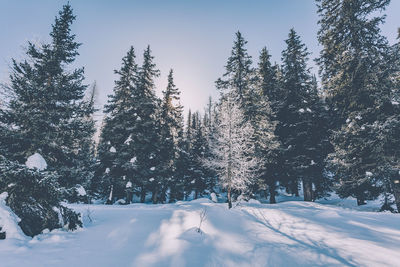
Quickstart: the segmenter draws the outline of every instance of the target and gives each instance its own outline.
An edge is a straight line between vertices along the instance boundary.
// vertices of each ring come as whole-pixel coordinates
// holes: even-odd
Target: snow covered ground
[[[124,206],[86,205],[74,205],[70,206],[83,213],[85,228],[72,232],[57,230],[39,235],[33,239],[17,235],[13,238],[0,241],[0,266],[167,266],[342,266],[399,266],[400,252],[400,214],[365,212],[331,205],[293,201],[285,202],[274,205],[260,204],[255,201],[237,206],[231,210],[227,210],[227,204],[218,204],[205,199],[161,205],[143,204],[135,204]],[[200,212],[206,208],[207,216],[201,227],[202,233],[196,232],[200,219]]]

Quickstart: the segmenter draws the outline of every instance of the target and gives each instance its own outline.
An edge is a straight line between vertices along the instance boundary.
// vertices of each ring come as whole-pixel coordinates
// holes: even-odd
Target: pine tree
[[[379,124],[383,124],[393,113],[395,108],[392,103],[391,98],[392,88],[389,81],[391,61],[386,38],[380,34],[379,26],[384,20],[384,16],[377,13],[384,10],[389,3],[388,0],[345,1],[341,0],[328,1],[324,0],[318,0],[318,8],[320,29],[318,34],[318,38],[323,47],[318,62],[322,76],[323,85],[327,92],[327,99],[338,118],[332,140],[335,151],[330,157],[332,168],[336,171],[335,175],[338,183],[338,193],[343,197],[352,196],[356,197],[358,205],[365,204],[365,200],[376,197],[379,193],[382,182],[379,182],[377,171],[380,164],[376,159],[382,157],[382,154],[377,153],[380,149],[376,138],[379,134]]]
[[[130,146],[131,138],[131,127],[136,123],[137,117],[137,113],[133,107],[136,95],[138,75],[138,67],[135,61],[135,51],[131,46],[126,56],[122,60],[122,65],[120,69],[113,72],[120,77],[115,82],[113,93],[110,97],[104,111],[106,115],[104,120],[104,124],[102,128],[98,150],[98,157],[100,162],[98,166],[97,174],[101,181],[97,181],[100,192],[103,196],[111,197],[109,203],[113,202],[115,198],[123,198],[125,195],[125,189],[128,182],[132,183],[134,171],[134,166],[130,161],[133,157]],[[125,200],[129,203],[131,199]]]
[[[145,50],[143,56],[143,63],[138,72],[138,78],[135,95],[132,107],[135,112],[135,122],[131,127],[131,136],[130,149],[135,162],[135,174],[134,183],[140,187],[141,191],[141,201],[144,203],[147,190],[151,190],[153,203],[157,203],[162,183],[160,173],[162,167],[157,165],[160,163],[159,156],[160,127],[158,117],[160,102],[156,96],[154,90],[155,86],[154,79],[159,76],[159,71],[153,61],[154,57],[151,54],[150,45]]]
[[[206,144],[207,140],[205,134],[205,127],[202,123],[201,117],[198,111],[192,114],[192,121],[191,125],[193,134],[191,146],[189,152],[190,165],[189,166],[189,174],[188,187],[187,191],[194,192],[194,198],[196,199],[204,194],[207,189],[208,181],[209,176],[207,170],[204,165],[202,161],[205,157],[206,149]]]
[[[391,207],[392,202],[391,198],[392,194],[398,211],[400,211],[400,172],[399,149],[400,141],[399,137],[400,131],[400,108],[399,104],[400,94],[400,44],[398,43],[391,47],[387,56],[383,61],[383,71],[389,74],[388,77],[382,75],[379,81],[380,86],[384,85],[391,89],[391,93],[390,97],[391,105],[385,108],[385,112],[378,113],[378,119],[373,122],[362,126],[372,132],[369,138],[376,142],[371,157],[375,159],[375,169],[370,170],[374,178],[378,178],[378,183],[384,194],[385,200],[381,210],[393,210]],[[380,95],[376,96],[382,104],[387,100],[386,90],[382,90]]]
[[[318,0],[318,11],[320,18],[319,22],[320,28],[318,35],[318,39],[323,47],[317,61],[320,66],[320,71],[324,88],[328,91],[328,99],[339,115],[339,127],[344,123],[352,112],[356,112],[374,106],[373,92],[376,88],[371,88],[373,74],[378,66],[380,61],[378,60],[385,52],[387,48],[387,40],[380,33],[379,25],[384,22],[384,16],[375,16],[375,11],[383,11],[391,0],[366,0],[362,1],[356,0],[336,0],[332,1],[326,0]]]
[[[316,88],[315,81],[313,86],[312,77],[307,66],[307,62],[309,53],[297,34],[292,28],[287,39],[287,47],[282,53],[282,59],[283,63],[282,70],[283,78],[284,100],[283,105],[278,114],[280,120],[277,131],[284,149],[284,160],[285,171],[288,176],[287,182],[293,192],[297,195],[298,189],[298,179],[302,180],[305,201],[310,201],[314,199],[312,188],[313,180],[322,179],[326,152],[327,125],[325,120],[323,107]]]
[[[96,110],[94,107],[97,87],[95,82],[91,87],[88,93],[84,108],[86,110],[86,117],[81,118],[80,125],[79,137],[76,138],[80,140],[80,145],[75,162],[76,165],[74,177],[76,177],[76,186],[71,193],[71,200],[74,202],[78,201],[89,202],[90,198],[93,194],[92,189],[92,181],[94,178],[96,162],[95,155],[95,143],[93,136],[95,133],[95,122],[93,115]],[[80,188],[83,187],[84,191]]]
[[[173,194],[177,193],[175,188],[173,189],[175,181],[176,163],[178,156],[178,146],[180,141],[183,125],[183,116],[182,118],[183,107],[180,103],[180,90],[175,86],[173,78],[173,70],[171,69],[168,76],[168,84],[166,89],[163,93],[163,97],[161,107],[160,118],[161,122],[160,129],[160,148],[159,157],[160,163],[160,176],[163,181],[162,184],[161,200],[165,200],[166,196],[165,195],[169,186],[171,191],[175,191]]]
[[[279,65],[272,65],[271,60],[270,62],[271,56],[265,46],[260,53],[258,67],[257,71],[258,81],[260,87],[263,95],[268,97],[271,107],[274,113],[276,113],[281,105],[282,95],[282,91],[280,87],[278,76],[278,71]]]
[[[52,230],[58,228],[65,227],[70,230],[74,230],[82,226],[79,215],[70,209],[64,206],[60,202],[60,191],[58,182],[59,178],[56,172],[44,170],[30,169],[14,161],[9,161],[0,155],[0,190],[7,193],[6,203],[21,220],[19,225],[25,234],[32,237],[41,233],[45,229]]]
[[[248,122],[244,122],[244,114],[240,107],[240,103],[232,91],[223,97],[220,105],[218,126],[215,141],[211,146],[213,158],[205,162],[206,166],[212,167],[217,171],[222,187],[227,190],[228,203],[228,207],[232,209],[232,194],[235,192],[246,192],[250,184],[254,182],[254,178],[256,175],[256,167],[258,163],[257,158],[253,157],[255,148],[254,144],[251,140],[254,134],[253,128]]]
[[[217,104],[213,102],[213,101],[210,95],[209,100],[203,119],[203,130],[202,130],[204,138],[204,142],[202,142],[203,149],[201,162],[205,159],[212,159],[213,156],[210,145],[214,142],[214,138],[216,135],[216,129],[218,126],[216,125],[217,109]],[[205,175],[205,179],[206,189],[209,193],[215,193],[217,188],[216,187],[218,182],[217,179],[217,175],[214,169],[210,168],[207,168],[203,166]]]
[[[279,105],[281,100],[279,96],[280,92],[278,85],[276,70],[276,66],[272,66],[267,49],[264,47],[261,51],[257,71],[257,83],[256,88],[253,92],[252,101],[253,115],[251,119],[252,125],[255,130],[254,140],[256,148],[256,155],[260,160],[261,164],[260,168],[259,185],[261,187],[267,186],[269,191],[270,203],[276,203],[275,197],[276,193],[276,186],[279,176],[277,171],[279,168],[279,158],[281,147],[280,143],[275,133],[277,123],[276,118],[276,113],[279,109]],[[270,101],[271,98],[274,102]]]
[[[184,130],[182,125],[178,132],[178,139],[177,137],[178,142],[176,146],[177,156],[175,160],[174,173],[173,180],[170,185],[170,190],[169,199],[170,203],[171,203],[177,200],[183,200],[185,196],[185,183],[188,178],[189,154],[187,151],[187,139],[186,141]]]
[[[59,184],[68,190],[81,182],[78,173],[80,161],[79,154],[81,141],[90,137],[94,131],[85,119],[94,111],[84,99],[84,94],[87,88],[83,83],[84,68],[70,70],[71,65],[75,60],[80,44],[75,41],[75,35],[71,33],[71,25],[75,19],[71,6],[67,3],[60,12],[54,23],[50,34],[51,42],[40,46],[35,45],[29,42],[26,52],[28,59],[19,62],[13,60],[11,69],[9,91],[11,98],[5,111],[7,121],[10,125],[14,125],[16,135],[15,142],[10,144],[14,154],[13,158],[22,163],[30,155],[36,152],[40,152],[48,162],[50,169],[59,172]]]
[[[252,63],[251,55],[249,56],[245,47],[247,43],[240,32],[238,31],[232,48],[231,55],[228,59],[227,63],[225,67],[226,71],[223,75],[223,77],[218,79],[216,83],[217,88],[222,91],[229,90],[234,90],[239,97],[240,101],[245,101],[247,93],[254,81],[253,68],[251,67]],[[243,102],[243,106],[247,103]]]

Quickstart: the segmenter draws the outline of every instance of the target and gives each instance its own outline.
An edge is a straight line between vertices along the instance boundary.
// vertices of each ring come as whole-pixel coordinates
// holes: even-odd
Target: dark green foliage
[[[252,111],[251,121],[255,131],[254,139],[256,143],[256,156],[261,159],[262,164],[259,171],[260,172],[259,181],[256,185],[261,189],[268,189],[270,203],[276,203],[275,197],[276,193],[276,186],[279,179],[280,179],[278,169],[280,168],[279,159],[282,153],[282,147],[275,133],[277,122],[277,116],[282,100],[280,96],[281,92],[277,74],[277,67],[272,65],[270,61],[270,56],[265,46],[261,51],[257,71],[257,90],[253,90],[252,105],[253,113]]]
[[[0,227],[0,240],[2,240],[6,239],[6,232],[2,232],[1,229],[2,231],[2,227]]]
[[[284,181],[293,193],[297,194],[298,190],[298,179],[302,179],[305,199],[309,201],[314,199],[312,188],[312,183],[320,185],[323,178],[324,160],[328,152],[327,132],[328,128],[326,113],[323,107],[322,102],[318,94],[316,82],[312,77],[307,66],[308,54],[305,44],[301,43],[300,38],[292,28],[287,39],[287,47],[282,53],[282,70],[283,100],[278,110],[277,117],[279,121],[276,132],[282,142],[283,150]]]
[[[132,107],[135,111],[136,115],[136,122],[131,127],[131,134],[132,142],[130,142],[130,148],[136,158],[135,168],[136,169],[134,183],[140,187],[142,191],[142,196],[147,191],[152,191],[152,201],[157,204],[161,186],[161,178],[159,174],[158,163],[160,162],[158,158],[160,134],[160,127],[158,119],[159,105],[159,99],[155,96],[154,87],[155,89],[154,78],[159,77],[159,71],[153,61],[154,58],[151,54],[149,45],[143,54],[143,63],[138,72],[138,79],[134,101]]]
[[[155,96],[154,87],[154,78],[159,77],[159,72],[156,68],[149,46],[144,52],[143,63],[140,68],[136,65],[134,51],[132,47],[125,58],[124,56],[122,67],[117,73],[119,78],[115,83],[114,93],[105,108],[106,117],[103,123],[98,152],[100,161],[98,165],[98,175],[103,178],[95,183],[101,188],[100,192],[102,196],[107,197],[110,204],[120,198],[124,198],[127,193],[134,193],[126,190],[126,186],[129,181],[136,187],[131,189],[140,195],[141,202],[145,202],[145,196],[148,191],[152,192],[154,203],[158,202],[163,183],[161,174],[164,162],[160,160],[160,100]]]
[[[78,54],[79,43],[75,42],[75,35],[71,33],[70,27],[75,18],[69,3],[61,10],[52,27],[50,43],[39,46],[29,43],[26,51],[27,59],[20,62],[13,60],[11,70],[10,79],[11,83],[7,88],[11,97],[4,112],[3,118],[9,129],[13,129],[11,135],[6,135],[7,140],[7,151],[11,158],[23,163],[27,157],[38,151],[43,155],[52,171],[57,171],[60,185],[66,188],[66,192],[77,184],[85,184],[87,175],[91,172],[81,160],[85,157],[93,158],[87,144],[85,149],[80,145],[89,143],[94,132],[94,124],[90,117],[94,110],[91,102],[84,99],[84,94],[87,88],[83,83],[83,68],[71,70],[70,65]]]
[[[375,11],[383,11],[391,0],[363,0],[365,1],[353,0],[348,1],[340,0],[318,0],[318,11],[320,18],[319,22],[320,28],[318,35],[318,40],[323,45],[318,62],[322,76],[323,87],[327,90],[329,102],[337,112],[339,123],[343,123],[348,117],[349,113],[358,111],[375,105],[374,92],[380,91],[379,87],[372,86],[376,83],[375,74],[382,63],[380,59],[386,54],[387,48],[387,39],[381,35],[379,26],[384,20],[384,16],[375,16]]]
[[[240,32],[238,31],[231,51],[231,55],[228,59],[225,67],[226,71],[223,75],[223,77],[217,80],[216,83],[217,88],[222,91],[229,89],[233,89],[237,95],[241,100],[246,98],[247,93],[254,81],[253,69],[251,65],[252,61],[251,57],[249,56],[245,47],[247,43]]]
[[[134,177],[134,167],[130,160],[133,156],[132,150],[130,146],[132,127],[137,121],[138,115],[134,106],[137,95],[137,91],[138,67],[135,61],[135,53],[132,46],[126,55],[122,60],[122,65],[120,70],[115,70],[115,74],[119,75],[119,79],[115,81],[115,85],[113,94],[109,96],[109,99],[104,111],[106,114],[101,131],[100,142],[98,148],[98,157],[99,161],[96,174],[97,176],[94,187],[103,196],[109,196],[112,188],[110,203],[114,198],[119,199],[125,197],[125,188],[128,181],[132,181]]]
[[[0,156],[0,191],[9,193],[6,202],[17,216],[21,218],[19,225],[25,234],[29,236],[33,236],[39,234],[46,228],[50,230],[65,226],[70,230],[74,230],[82,225],[78,214],[60,204],[60,195],[58,181],[58,175],[54,172],[47,172],[28,169],[26,166],[6,160],[4,157]]]
[[[189,165],[185,168],[187,168],[187,177],[185,189],[187,195],[193,192],[195,199],[204,195],[206,190],[208,189],[208,179],[211,179],[210,174],[207,169],[204,165],[202,161],[205,157],[206,151],[208,145],[203,124],[199,113],[195,111],[190,119],[191,123],[187,125],[187,131],[186,135],[188,139],[188,143]]]
[[[160,161],[159,170],[162,181],[162,189],[160,193],[160,200],[164,202],[166,199],[166,191],[169,189],[171,193],[169,197],[171,202],[180,197],[178,193],[181,182],[178,174],[177,176],[177,167],[181,168],[185,168],[185,166],[177,166],[177,161],[179,156],[179,145],[182,141],[183,125],[183,107],[180,103],[180,91],[175,85],[173,79],[173,71],[171,68],[168,78],[168,84],[166,89],[163,93],[163,97],[161,105],[160,120],[160,151],[158,156]]]
[[[393,82],[393,75],[396,70],[396,57],[392,52],[385,37],[381,35],[379,27],[386,17],[377,12],[384,10],[390,1],[386,0],[345,1],[341,0],[328,1],[324,0],[318,0],[318,8],[320,29],[318,35],[319,40],[323,47],[318,62],[322,76],[323,85],[327,93],[327,100],[335,114],[336,120],[336,129],[332,136],[332,141],[335,151],[330,157],[330,165],[336,168],[335,176],[338,183],[338,192],[344,197],[351,195],[357,197],[358,204],[364,204],[366,199],[375,198],[382,190],[387,191],[388,176],[377,171],[384,169],[390,172],[399,167],[396,163],[389,159],[388,154],[394,155],[390,149],[386,151],[382,146],[397,126],[395,98],[397,99]]]

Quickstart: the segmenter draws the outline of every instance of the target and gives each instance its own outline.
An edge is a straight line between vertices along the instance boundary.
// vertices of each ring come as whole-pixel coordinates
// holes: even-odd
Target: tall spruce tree
[[[160,196],[162,201],[166,199],[166,192],[169,188],[171,193],[173,191],[172,198],[176,198],[177,189],[174,184],[179,182],[176,176],[176,172],[178,155],[178,146],[182,137],[183,119],[183,107],[180,103],[180,90],[175,86],[173,78],[173,70],[171,69],[168,76],[168,84],[166,89],[163,93],[160,116],[160,150],[159,154],[160,166],[160,176],[163,181],[162,184],[162,188]]]
[[[194,198],[196,199],[204,194],[207,189],[209,176],[207,170],[202,161],[205,157],[206,150],[207,146],[207,141],[205,133],[205,126],[202,122],[201,117],[199,112],[192,113],[192,122],[191,124],[193,136],[189,152],[190,165],[189,166],[190,179],[187,181],[188,187],[187,187],[189,192],[194,192]]]
[[[223,77],[218,79],[216,83],[217,88],[222,91],[229,90],[234,90],[237,95],[242,102],[243,100],[243,106],[245,103],[246,96],[251,86],[254,82],[254,71],[252,67],[252,61],[251,56],[248,55],[246,47],[247,42],[239,31],[235,33],[236,38],[234,44],[232,48],[231,55],[228,59],[227,63],[225,67],[226,71],[223,75]]]
[[[29,43],[26,52],[28,58],[20,62],[13,60],[11,68],[10,83],[7,87],[9,97],[0,113],[0,167],[0,190],[8,193],[6,203],[21,219],[19,224],[26,235],[33,236],[39,234],[45,229],[52,229],[65,226],[72,230],[82,225],[78,214],[60,204],[62,199],[71,197],[69,193],[74,191],[76,184],[86,184],[93,174],[85,161],[92,157],[91,152],[84,144],[91,144],[94,131],[94,125],[91,116],[94,111],[93,105],[90,100],[83,99],[87,87],[83,82],[83,69],[71,69],[71,65],[78,54],[77,50],[81,44],[74,41],[76,36],[71,33],[71,24],[75,19],[71,6],[68,4],[63,7],[54,23],[50,34],[51,42],[40,46]],[[47,170],[42,166],[38,169],[32,162],[27,161],[27,166],[23,165],[32,154],[46,162]],[[67,189],[60,191],[60,187]]]
[[[29,42],[26,52],[28,59],[18,62],[13,59],[10,77],[11,82],[8,88],[11,98],[5,111],[8,125],[13,125],[16,135],[13,139],[16,143],[10,143],[14,159],[22,163],[29,156],[37,152],[43,155],[48,163],[50,170],[55,170],[59,175],[59,184],[66,189],[72,188],[78,183],[82,183],[79,173],[79,154],[81,150],[81,142],[91,137],[94,131],[93,125],[86,120],[93,112],[93,107],[83,98],[88,85],[83,84],[84,76],[84,68],[71,69],[71,65],[79,54],[78,49],[80,44],[75,41],[75,35],[71,33],[71,25],[75,19],[71,7],[68,3],[61,10],[52,27],[50,43],[39,46]]]
[[[338,119],[332,137],[332,141],[335,151],[329,158],[337,180],[337,191],[343,197],[351,196],[356,197],[358,205],[365,204],[365,200],[376,197],[380,192],[382,183],[379,178],[378,170],[381,164],[377,159],[383,156],[379,147],[381,143],[377,142],[380,127],[394,112],[395,108],[391,100],[392,87],[389,81],[391,61],[386,38],[380,34],[379,24],[383,23],[385,17],[379,13],[387,7],[389,0],[367,0],[363,1],[353,0],[346,1],[342,0],[329,1],[325,0],[318,0],[318,12],[320,16],[318,38],[323,47],[318,62],[322,76],[323,87],[327,92],[327,99]]]
[[[303,185],[304,199],[308,201],[314,200],[312,188],[313,179],[322,179],[324,166],[324,140],[326,140],[327,126],[323,116],[324,112],[316,87],[312,85],[312,77],[307,66],[307,62],[309,53],[297,34],[292,28],[286,41],[287,47],[282,53],[282,70],[283,78],[284,100],[283,105],[278,114],[280,120],[277,131],[284,149],[284,165],[288,180],[286,181],[291,188],[292,192],[297,193],[298,189],[298,179],[302,180]]]
[[[277,122],[277,115],[281,102],[280,91],[277,74],[277,67],[272,65],[270,61],[270,56],[266,47],[261,50],[257,71],[257,90],[254,90],[253,104],[254,112],[252,123],[255,130],[256,156],[262,159],[263,165],[260,169],[259,185],[262,187],[266,185],[268,188],[270,203],[276,203],[275,194],[276,196],[276,188],[279,177],[279,170],[280,166],[279,161],[281,149],[281,145],[275,133]]]
[[[136,112],[133,106],[137,92],[136,91],[138,76],[138,67],[135,61],[135,52],[133,47],[130,48],[126,55],[122,60],[122,65],[120,69],[113,72],[119,76],[115,83],[113,94],[109,96],[109,100],[104,109],[105,115],[104,123],[102,128],[98,150],[99,163],[97,173],[100,180],[96,182],[101,195],[109,197],[108,203],[112,203],[115,198],[123,198],[125,195],[126,184],[132,181],[134,173],[134,165],[130,160],[133,156],[130,148],[131,134],[131,127],[136,123],[137,117]],[[130,202],[131,198],[126,200]]]
[[[145,201],[146,192],[151,191],[153,204],[158,202],[162,183],[161,170],[159,155],[160,128],[158,116],[160,101],[156,96],[154,90],[155,86],[154,79],[159,76],[159,71],[153,61],[154,57],[152,56],[150,46],[145,49],[143,56],[143,63],[138,72],[138,78],[135,96],[132,107],[135,112],[135,122],[131,127],[131,138],[130,147],[135,167],[135,173],[134,184],[140,187],[141,193],[141,202]]]

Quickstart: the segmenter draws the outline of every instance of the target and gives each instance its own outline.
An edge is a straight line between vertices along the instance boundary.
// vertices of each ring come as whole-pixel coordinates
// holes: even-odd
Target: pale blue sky
[[[105,103],[107,94],[112,92],[115,77],[113,70],[120,67],[121,59],[126,53],[131,44],[135,47],[140,64],[143,49],[150,43],[157,64],[163,75],[157,80],[158,92],[165,89],[169,67],[175,69],[175,82],[182,92],[182,102],[186,109],[198,110],[202,111],[209,95],[218,96],[213,83],[224,71],[223,67],[230,53],[235,31],[240,30],[248,42],[248,50],[256,63],[261,47],[267,46],[275,61],[280,62],[281,52],[284,48],[286,38],[290,28],[294,27],[312,53],[311,58],[318,57],[319,48],[316,36],[318,28],[315,2],[311,0],[266,0],[262,1],[250,0],[205,0],[201,1],[181,0],[153,0],[141,1],[115,0],[111,1],[91,0],[69,0],[77,17],[73,29],[78,41],[83,43],[80,49],[77,64],[85,67],[88,84],[96,80],[100,91],[100,103]],[[50,28],[58,11],[66,1],[58,0],[0,0],[0,82],[7,79],[8,67],[11,57],[18,58],[23,57],[23,47],[28,40],[47,41]],[[381,28],[391,43],[395,41],[397,30],[400,25],[400,0],[393,0],[387,11],[386,24]],[[309,62],[316,72],[315,63]]]

